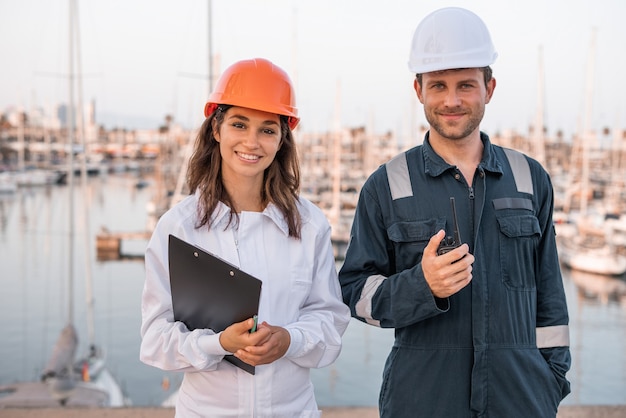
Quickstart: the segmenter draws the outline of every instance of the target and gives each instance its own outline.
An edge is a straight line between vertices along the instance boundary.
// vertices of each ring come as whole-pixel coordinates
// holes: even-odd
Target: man
[[[555,417],[560,401],[571,391],[565,375],[570,366],[568,313],[557,254],[552,216],[553,192],[549,175],[536,161],[520,153],[491,144],[488,136],[478,128],[496,85],[490,66],[497,57],[487,28],[476,14],[460,8],[443,8],[427,16],[416,28],[408,68],[417,75],[413,84],[430,126],[422,145],[402,153],[375,171],[363,186],[353,224],[350,243],[339,275],[344,299],[355,318],[376,326],[395,328],[395,342],[385,366],[379,402],[380,417],[496,417]]]

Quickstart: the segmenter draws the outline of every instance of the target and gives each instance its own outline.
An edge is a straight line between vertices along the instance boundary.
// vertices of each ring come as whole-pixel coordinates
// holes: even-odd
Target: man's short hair
[[[493,72],[490,66],[489,66],[478,68],[482,71],[484,78],[485,86],[487,85],[492,78],[493,74]],[[417,72],[416,77],[417,81],[420,87],[422,87],[422,74]],[[461,69],[452,69],[455,70],[463,70]],[[441,70],[444,71],[448,71],[446,70]]]

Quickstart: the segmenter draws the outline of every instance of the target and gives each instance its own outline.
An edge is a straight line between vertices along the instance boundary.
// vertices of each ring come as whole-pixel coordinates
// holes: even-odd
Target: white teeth
[[[255,155],[249,154],[238,153],[239,156],[244,159],[253,161],[254,160],[258,160],[259,158],[259,157]]]

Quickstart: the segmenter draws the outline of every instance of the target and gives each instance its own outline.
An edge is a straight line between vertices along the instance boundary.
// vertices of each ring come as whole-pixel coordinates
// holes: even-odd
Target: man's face
[[[414,86],[420,101],[424,106],[425,116],[431,127],[431,135],[438,135],[447,139],[454,140],[467,138],[478,129],[484,114],[485,106],[491,99],[495,85],[495,79],[491,79],[486,87],[481,69],[475,68],[467,69],[449,70],[426,73],[422,75],[422,87],[415,81]]]

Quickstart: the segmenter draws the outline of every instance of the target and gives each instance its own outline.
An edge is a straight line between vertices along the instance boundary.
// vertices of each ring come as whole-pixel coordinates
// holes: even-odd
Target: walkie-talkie
[[[458,224],[455,205],[455,198],[450,196],[450,203],[451,205],[453,218],[454,236],[446,236],[440,243],[437,252],[438,256],[444,254],[460,246],[461,242]]]

